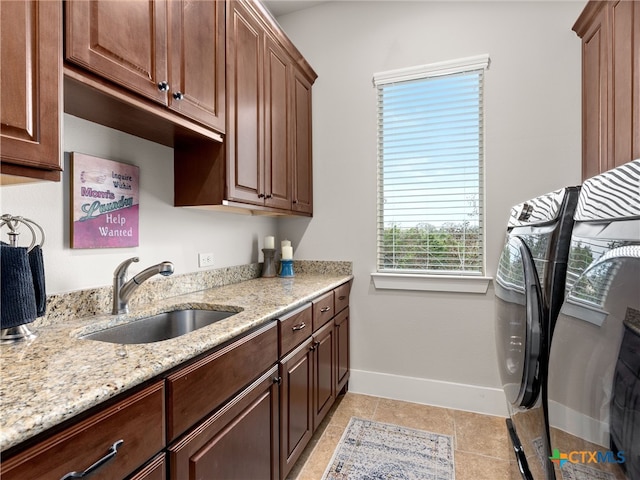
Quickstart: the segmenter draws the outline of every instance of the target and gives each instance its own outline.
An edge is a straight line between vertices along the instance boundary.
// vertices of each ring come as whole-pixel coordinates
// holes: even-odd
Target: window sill
[[[404,290],[417,291],[431,291],[448,292],[471,293],[486,294],[491,277],[467,277],[445,275],[441,276],[432,275],[385,273],[372,273],[371,276],[376,289]]]

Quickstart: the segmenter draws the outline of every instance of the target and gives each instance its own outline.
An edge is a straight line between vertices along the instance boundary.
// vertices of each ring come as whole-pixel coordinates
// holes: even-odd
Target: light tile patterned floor
[[[485,415],[350,393],[340,397],[319,428],[289,475],[287,480],[320,480],[349,421],[352,416],[450,435],[454,437],[455,480],[517,480],[521,478],[517,470],[507,433],[504,418]]]

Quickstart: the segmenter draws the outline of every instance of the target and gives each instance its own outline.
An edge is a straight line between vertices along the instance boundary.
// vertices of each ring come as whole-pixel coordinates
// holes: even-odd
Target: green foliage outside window
[[[401,228],[396,225],[385,228],[382,243],[379,250],[382,258],[380,263],[383,269],[457,271],[480,271],[482,266],[482,256],[481,229],[468,222],[462,223],[446,223],[439,227],[428,224],[422,224],[409,228]]]

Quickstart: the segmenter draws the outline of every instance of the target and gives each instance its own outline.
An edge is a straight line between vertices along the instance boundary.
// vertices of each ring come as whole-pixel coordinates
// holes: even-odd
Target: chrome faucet
[[[118,266],[114,272],[113,287],[113,306],[112,313],[117,314],[128,313],[129,309],[128,303],[131,296],[143,282],[157,274],[168,276],[174,273],[174,267],[171,262],[165,261],[153,266],[149,267],[136,275],[128,281],[126,280],[128,268],[131,263],[140,261],[138,257],[133,257],[124,261]]]

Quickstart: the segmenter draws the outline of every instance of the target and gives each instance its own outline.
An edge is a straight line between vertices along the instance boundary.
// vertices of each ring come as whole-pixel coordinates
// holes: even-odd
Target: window
[[[413,274],[468,277],[484,275],[483,84],[483,75],[489,64],[488,55],[377,74],[373,77],[378,99],[378,189],[377,268],[379,273]]]

